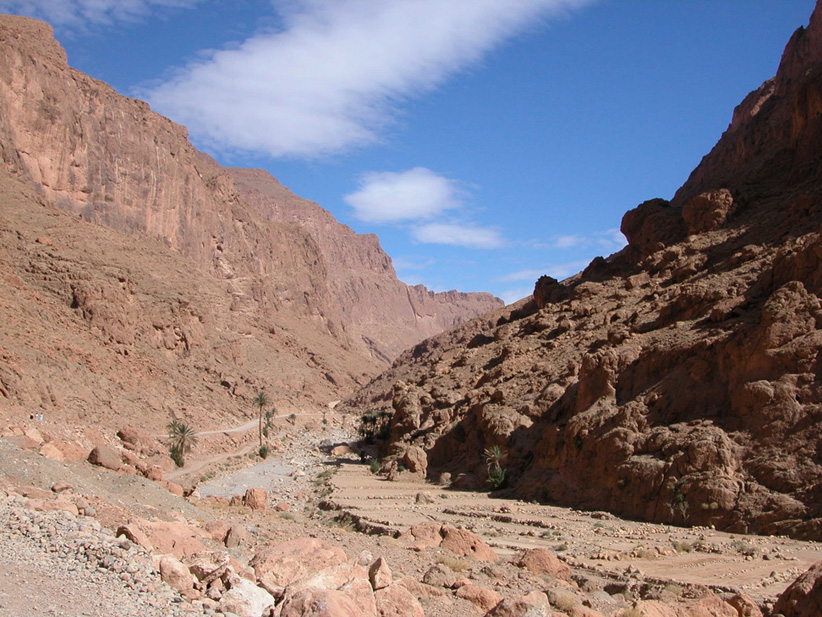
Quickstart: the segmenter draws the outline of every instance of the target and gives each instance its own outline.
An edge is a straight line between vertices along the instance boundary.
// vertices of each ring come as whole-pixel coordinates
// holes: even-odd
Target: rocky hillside
[[[637,519],[822,539],[822,302],[822,5],[818,4],[807,28],[799,28],[786,48],[776,76],[742,101],[724,135],[670,202],[657,198],[626,213],[621,226],[630,246],[607,259],[597,258],[580,274],[561,283],[542,276],[532,298],[424,342],[404,353],[391,369],[347,402],[349,409],[394,409],[383,470],[398,475],[402,455],[413,444],[427,452],[429,479],[449,478],[457,486],[488,489],[495,459],[500,462],[506,494],[579,508],[602,509]]]
[[[234,182],[244,172],[224,169],[189,143],[186,129],[151,111],[146,103],[119,95],[107,85],[70,68],[48,25],[25,17],[0,16],[0,227],[3,329],[0,338],[0,406],[26,415],[39,410],[96,423],[123,416],[158,427],[173,413],[209,422],[250,409],[251,397],[264,388],[274,403],[287,408],[328,403],[368,380],[402,350],[432,333],[502,305],[489,294],[436,294],[401,284],[375,238],[358,236],[318,206],[301,201],[268,176],[262,186],[277,186],[284,199],[243,197],[251,190]],[[374,294],[374,280],[391,291]],[[308,215],[298,216],[288,209],[297,206]]]

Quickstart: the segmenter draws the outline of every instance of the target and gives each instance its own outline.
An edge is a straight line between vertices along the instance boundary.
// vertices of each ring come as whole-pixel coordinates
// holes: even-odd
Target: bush
[[[489,469],[488,474],[488,480],[493,490],[501,489],[506,485],[506,470],[498,466]]]
[[[262,459],[266,459],[269,453],[269,447],[266,445],[264,445],[259,447],[258,453],[259,455]]]
[[[369,466],[370,471],[372,474],[376,474],[380,471],[381,467],[381,462],[377,459],[371,459]]]
[[[185,463],[184,456],[180,449],[176,445],[172,445],[169,450],[169,454],[172,459],[177,467],[183,467]]]

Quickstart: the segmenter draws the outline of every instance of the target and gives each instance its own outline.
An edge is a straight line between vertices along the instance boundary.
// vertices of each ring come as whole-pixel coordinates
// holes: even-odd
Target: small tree
[[[258,407],[259,415],[259,444],[261,449],[263,443],[263,408],[269,404],[269,400],[265,392],[261,391],[254,399],[254,404]]]
[[[169,442],[169,448],[170,456],[178,467],[183,467],[185,463],[185,456],[197,442],[196,433],[192,427],[181,421],[173,419],[167,426]]]
[[[494,445],[484,451],[488,474],[488,480],[494,490],[504,487],[506,480],[506,470],[501,465],[502,460],[506,457],[506,451],[497,445]]]

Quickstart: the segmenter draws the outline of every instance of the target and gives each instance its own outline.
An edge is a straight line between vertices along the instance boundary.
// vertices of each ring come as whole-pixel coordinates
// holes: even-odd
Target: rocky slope
[[[121,422],[124,416],[159,428],[171,414],[182,414],[201,427],[250,410],[253,394],[265,389],[274,403],[287,409],[326,403],[364,383],[403,349],[431,333],[502,304],[488,294],[435,295],[397,282],[388,258],[373,237],[359,237],[313,203],[308,217],[295,216],[268,198],[252,204],[242,198],[234,179],[242,170],[226,170],[191,146],[184,128],[152,112],[146,103],[121,96],[108,86],[70,68],[48,25],[24,17],[0,16],[0,190],[2,194],[0,260],[5,288],[0,308],[5,326],[0,333],[0,409],[26,415],[39,411],[94,423]],[[282,188],[286,203],[308,211],[305,203]],[[375,294],[375,280],[390,291]],[[391,324],[373,325],[382,318]]]
[[[776,76],[743,101],[725,134],[670,202],[656,198],[627,213],[621,224],[630,246],[607,259],[596,258],[583,273],[561,283],[543,276],[536,284],[534,297],[424,342],[403,354],[391,369],[347,402],[349,409],[394,409],[383,469],[396,474],[401,456],[411,444],[427,451],[429,479],[447,472],[458,487],[489,488],[487,455],[498,445],[508,494],[581,508],[602,509],[638,519],[822,539],[822,423],[822,355],[822,232],[822,5],[818,4],[807,28],[800,28],[788,43]]]

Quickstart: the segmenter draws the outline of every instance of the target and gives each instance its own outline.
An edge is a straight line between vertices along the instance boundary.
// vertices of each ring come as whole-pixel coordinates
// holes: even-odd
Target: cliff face
[[[365,353],[383,362],[390,362],[402,351],[420,340],[502,306],[502,301],[486,293],[432,292],[421,285],[409,287],[397,279],[390,258],[383,252],[375,235],[360,235],[335,220],[332,215],[314,203],[296,196],[264,170],[227,169],[233,179],[243,200],[255,208],[268,220],[292,222],[307,230],[316,242],[329,270],[329,290],[357,346]]]
[[[423,342],[400,357],[394,367],[345,403],[351,408],[393,408],[390,443],[386,445],[384,469],[392,471],[408,445],[419,445],[428,453],[430,478],[447,471],[456,485],[489,489],[486,449],[501,448],[509,494],[590,509],[602,509],[645,520],[822,539],[822,277],[822,5],[818,4],[807,29],[799,29],[788,45],[777,76],[747,98],[736,111],[731,126],[671,202],[651,199],[625,215],[622,226],[630,246],[608,259],[596,258],[582,274],[560,283],[545,276],[538,281],[532,298]]]
[[[0,354],[15,361],[0,367],[0,404],[22,413],[34,403],[69,418],[88,417],[100,422],[139,418],[156,426],[164,425],[170,413],[188,408],[207,418],[243,413],[258,390],[265,390],[276,404],[293,409],[333,401],[366,381],[403,349],[440,328],[499,304],[488,295],[441,296],[441,305],[429,300],[423,315],[436,313],[436,324],[427,329],[405,314],[386,326],[378,321],[409,310],[410,298],[431,294],[401,285],[374,237],[355,234],[317,206],[288,194],[280,211],[242,195],[235,180],[244,176],[242,170],[227,170],[191,146],[184,128],[152,112],[146,103],[121,96],[105,84],[67,67],[65,54],[46,24],[22,17],[0,16],[0,181],[9,204],[3,202],[2,274],[23,292],[5,298],[6,326],[0,336]],[[369,292],[372,278],[391,286],[384,296]],[[126,385],[131,376],[144,376],[139,386]],[[300,217],[284,206],[299,205]],[[42,303],[32,313],[29,302]],[[265,183],[280,185],[266,174]]]

